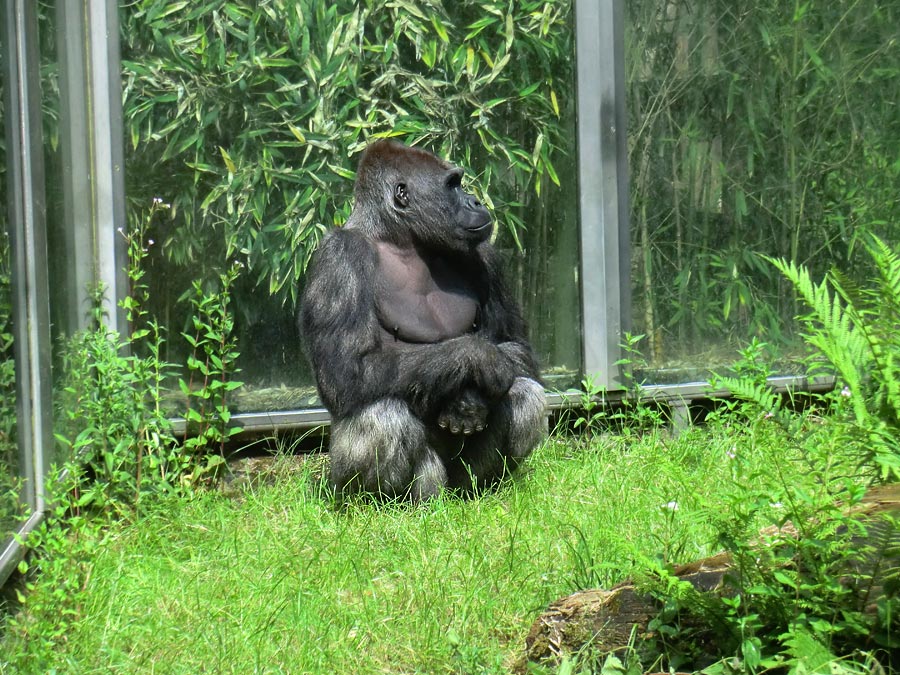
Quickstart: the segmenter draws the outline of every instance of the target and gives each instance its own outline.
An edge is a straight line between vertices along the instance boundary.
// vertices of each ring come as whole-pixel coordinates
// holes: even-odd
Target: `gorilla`
[[[418,501],[434,496],[444,488],[469,494],[493,486],[519,464],[547,433],[544,391],[520,311],[503,283],[497,254],[490,242],[492,223],[488,209],[461,187],[463,170],[426,151],[382,139],[368,146],[359,160],[352,213],[345,225],[326,234],[312,259],[300,303],[299,325],[323,403],[332,415],[329,482],[339,495],[359,493]]]

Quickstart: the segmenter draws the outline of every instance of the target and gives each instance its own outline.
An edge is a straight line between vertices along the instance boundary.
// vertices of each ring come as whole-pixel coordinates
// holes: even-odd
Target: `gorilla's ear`
[[[394,195],[394,201],[397,206],[401,208],[406,208],[409,204],[409,196],[406,183],[399,183],[395,186]]]

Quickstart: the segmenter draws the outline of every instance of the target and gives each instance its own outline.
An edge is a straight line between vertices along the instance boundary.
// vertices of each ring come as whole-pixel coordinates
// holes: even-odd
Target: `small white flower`
[[[155,243],[153,239],[148,239],[147,243],[148,243],[149,247],[150,246],[154,245]]]
[[[737,450],[736,446],[733,446],[730,450],[726,451],[726,455],[729,459],[733,460],[736,459],[737,455]]]
[[[784,505],[780,502],[772,502],[771,504],[770,502],[770,507],[774,509],[779,509],[784,508]]]
[[[677,502],[673,500],[666,503],[661,506],[662,509],[667,510],[673,511],[673,512],[678,510],[679,506]]]
[[[851,392],[848,386],[844,386],[839,394],[843,397],[847,398],[851,397]]]

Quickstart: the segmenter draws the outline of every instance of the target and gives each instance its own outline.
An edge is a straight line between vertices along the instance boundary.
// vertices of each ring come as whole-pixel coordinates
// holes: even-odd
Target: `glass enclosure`
[[[870,232],[896,243],[900,224],[900,112],[895,101],[900,70],[900,6],[884,1],[788,3],[772,0],[745,3],[641,0],[626,3],[625,44],[631,210],[633,332],[645,336],[640,344],[652,382],[674,383],[707,378],[710,369],[725,366],[752,336],[770,344],[783,372],[801,372],[791,321],[800,310],[789,287],[764,256],[783,257],[809,267],[817,279],[834,265],[863,281],[867,275],[854,254]]]
[[[189,343],[192,285],[216,288],[223,273],[237,264],[240,271],[231,289],[241,386],[231,401],[237,411],[281,410],[316,405],[315,392],[296,329],[296,303],[306,263],[324,231],[345,221],[350,211],[355,163],[368,138],[388,135],[424,147],[465,167],[471,186],[493,207],[497,222],[497,243],[506,255],[514,289],[523,305],[549,382],[560,388],[572,385],[580,368],[574,62],[571,2],[527,3],[483,17],[484,2],[434,4],[421,14],[385,0],[349,2],[212,3],[204,10],[187,3],[164,12],[160,3],[121,3],[128,218],[132,229],[144,218],[149,252],[147,265],[152,313],[168,328],[167,360],[179,365],[192,355]],[[152,203],[166,205],[148,220]]]
[[[868,276],[860,246],[871,233],[896,244],[900,210],[900,111],[895,96],[900,68],[900,6],[886,0],[788,4],[767,0],[738,6],[719,0],[465,0],[458,2],[204,0],[200,2],[85,0],[81,3],[10,0],[3,7],[3,139],[0,148],[0,569],[4,579],[20,554],[10,532],[23,532],[41,517],[43,478],[57,450],[53,432],[78,433],[65,392],[67,356],[74,335],[102,324],[124,337],[159,324],[169,383],[162,403],[174,419],[186,413],[201,360],[196,341],[207,334],[197,311],[211,296],[228,309],[220,326],[225,372],[236,383],[227,401],[235,423],[247,431],[326,424],[294,324],[306,264],[324,233],[349,216],[356,160],[369,139],[388,135],[428,149],[465,167],[468,186],[492,208],[513,291],[524,307],[552,403],[561,404],[586,373],[607,389],[622,388],[621,358],[638,367],[637,381],[671,387],[674,396],[702,396],[710,370],[726,367],[753,337],[768,344],[781,375],[803,373],[792,318],[802,310],[766,256],[785,257],[810,267],[817,278],[834,265],[861,281]],[[140,294],[146,315],[129,311],[128,295]]]

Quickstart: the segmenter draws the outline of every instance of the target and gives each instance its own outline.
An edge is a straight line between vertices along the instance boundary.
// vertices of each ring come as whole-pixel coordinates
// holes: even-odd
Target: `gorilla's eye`
[[[409,197],[407,187],[405,183],[399,183],[395,188],[394,198],[397,205],[404,208],[409,205]]]

